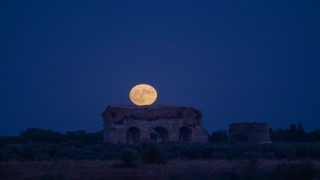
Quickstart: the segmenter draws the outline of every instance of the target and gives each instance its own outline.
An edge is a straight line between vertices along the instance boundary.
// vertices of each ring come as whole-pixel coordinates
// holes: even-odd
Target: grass
[[[182,179],[200,179],[213,178],[218,179],[222,178],[233,179],[233,178],[240,179],[248,175],[244,174],[248,171],[248,168],[252,168],[252,161],[248,160],[234,160],[230,161],[226,160],[199,160],[177,161],[170,161],[166,164],[156,165],[158,164],[141,164],[137,167],[133,168],[115,168],[112,166],[120,161],[82,160],[60,160],[58,161],[28,161],[22,162],[18,161],[0,162],[0,179],[106,179]],[[254,165],[257,170],[265,170],[266,172],[271,169],[278,169],[283,164],[294,164],[301,163],[302,161],[268,160],[260,160]],[[320,170],[320,161],[312,161],[314,167]],[[262,175],[258,173],[256,176]]]

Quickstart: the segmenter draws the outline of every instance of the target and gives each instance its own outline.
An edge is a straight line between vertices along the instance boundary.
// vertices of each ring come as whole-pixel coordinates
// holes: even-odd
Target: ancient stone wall
[[[177,141],[192,142],[208,142],[208,133],[203,129],[201,120],[202,116],[200,111],[191,107],[177,106],[170,106],[166,105],[160,106],[141,106],[143,107],[126,105],[111,105],[106,108],[102,115],[104,123],[104,141],[112,143],[138,143],[142,141],[172,141],[179,142]]]
[[[229,125],[228,135],[230,141],[251,142],[254,143],[271,143],[269,131],[268,126],[266,123],[234,123]]]

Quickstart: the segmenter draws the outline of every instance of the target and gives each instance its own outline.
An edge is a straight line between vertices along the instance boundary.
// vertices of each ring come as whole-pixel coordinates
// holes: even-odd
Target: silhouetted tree
[[[52,131],[53,130],[47,130],[36,128],[30,128],[25,131],[21,132],[21,137],[24,142],[28,142],[45,143],[59,143],[63,141],[64,137],[65,136],[61,133]]]
[[[209,135],[209,142],[214,143],[218,143],[227,142],[228,140],[227,132],[225,130],[221,130],[221,129],[219,130],[211,133],[213,134]]]
[[[280,128],[276,130],[270,130],[271,140],[274,141],[281,141],[288,142],[290,141],[295,142],[300,142],[307,141],[311,140],[306,139],[307,135],[305,131],[304,130],[303,126],[300,122],[298,125],[291,123],[293,124],[290,124],[289,128],[285,129]]]

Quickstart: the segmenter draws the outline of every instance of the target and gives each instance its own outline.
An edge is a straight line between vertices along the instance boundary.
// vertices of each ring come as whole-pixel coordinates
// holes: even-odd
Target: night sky
[[[158,99],[155,104],[164,104],[192,106],[203,111],[203,125],[209,132],[220,129],[227,129],[228,123],[239,122],[267,122],[271,128],[288,127],[290,123],[302,123],[307,131],[320,127],[320,1],[281,1],[277,0],[265,1],[188,1],[184,0],[172,1],[122,1],[118,0],[110,1],[99,0],[93,1],[56,1],[20,1],[9,0],[0,2],[0,135],[17,135],[23,130],[33,127],[48,129],[62,132],[82,129],[92,133],[101,130],[103,124],[101,114],[108,104],[132,104],[128,95],[131,88],[138,83],[148,83],[158,90]]]

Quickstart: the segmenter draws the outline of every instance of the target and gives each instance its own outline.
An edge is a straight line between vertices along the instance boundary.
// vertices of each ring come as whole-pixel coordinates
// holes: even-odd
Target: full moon
[[[150,105],[154,103],[157,98],[157,91],[151,86],[147,84],[140,84],[135,86],[130,90],[129,96],[132,102],[136,105],[141,106]]]

